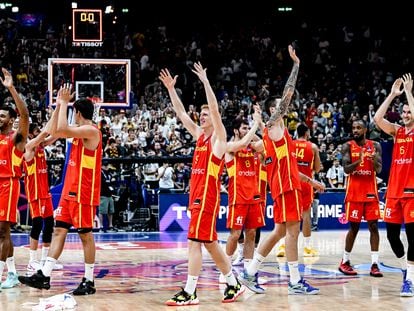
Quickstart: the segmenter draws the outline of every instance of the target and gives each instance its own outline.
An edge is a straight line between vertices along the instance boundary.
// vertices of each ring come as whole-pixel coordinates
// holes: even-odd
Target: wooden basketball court
[[[221,297],[225,286],[218,284],[218,270],[206,252],[204,258],[204,264],[197,291],[200,302],[198,306],[176,307],[168,307],[163,304],[185,284],[187,269],[186,233],[96,233],[97,251],[97,259],[95,270],[97,294],[91,296],[75,297],[78,304],[77,310],[87,311],[124,310],[232,310],[291,310],[296,311],[315,310],[414,310],[414,298],[401,298],[399,293],[402,282],[402,274],[386,239],[385,231],[380,231],[381,238],[380,253],[381,269],[384,273],[384,278],[374,278],[369,276],[370,260],[369,234],[366,229],[359,233],[351,258],[351,262],[360,274],[353,277],[345,276],[337,270],[342,255],[346,231],[321,231],[312,233],[314,246],[321,254],[316,258],[302,258],[302,238],[299,242],[300,258],[300,271],[311,284],[322,289],[319,296],[303,296],[287,295],[288,272],[285,258],[277,258],[274,251],[269,255],[260,272],[260,276],[268,281],[264,286],[267,292],[262,295],[255,294],[247,290],[235,303],[221,304]],[[29,310],[43,298],[71,291],[76,288],[83,275],[82,251],[80,242],[76,234],[70,234],[64,251],[59,261],[64,265],[63,270],[52,272],[51,290],[38,290],[21,285],[11,289],[3,289],[0,295],[0,310]],[[15,256],[18,273],[25,274],[29,256],[28,234],[15,234],[13,238],[15,245]],[[224,243],[228,233],[219,233],[220,240]],[[237,273],[242,267],[234,267]]]

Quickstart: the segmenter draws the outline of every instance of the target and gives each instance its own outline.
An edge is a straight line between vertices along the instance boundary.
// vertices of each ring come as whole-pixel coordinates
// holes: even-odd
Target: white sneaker
[[[227,282],[225,276],[221,273],[220,272],[219,279],[219,284],[226,284]]]
[[[243,265],[244,261],[244,259],[243,255],[239,254],[238,255],[234,261],[232,262],[232,266],[236,266]]]
[[[35,273],[42,268],[42,267],[41,263],[37,260],[33,260],[32,262],[31,260],[27,266],[27,272],[26,274],[30,276],[31,275]]]
[[[258,283],[259,285],[263,285],[267,283],[268,283],[268,279],[262,277],[258,277]]]

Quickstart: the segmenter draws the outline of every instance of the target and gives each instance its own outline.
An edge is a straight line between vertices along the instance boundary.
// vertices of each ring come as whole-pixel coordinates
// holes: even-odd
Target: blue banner
[[[188,194],[179,194],[159,193],[159,231],[187,231],[190,218],[190,214],[187,209],[188,203]],[[319,203],[317,211],[318,215],[318,230],[337,229],[348,229],[348,225],[345,219],[343,204],[344,196],[343,192],[328,192],[319,195]],[[222,193],[220,208],[217,221],[217,231],[226,231],[226,223],[228,203],[228,196]],[[273,215],[273,201],[268,194],[265,216],[266,226],[262,229],[267,230],[272,230],[274,226]],[[367,228],[366,222],[362,221],[361,228]],[[385,227],[383,222],[380,219],[379,227]],[[381,214],[383,211],[383,204],[381,201]],[[382,197],[381,192],[379,197]]]

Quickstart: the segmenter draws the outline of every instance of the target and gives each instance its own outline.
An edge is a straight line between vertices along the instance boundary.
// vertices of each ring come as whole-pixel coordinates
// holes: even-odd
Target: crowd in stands
[[[111,109],[101,108],[96,120],[104,136],[104,153],[107,158],[166,156],[170,157],[191,156],[194,145],[191,137],[174,114],[166,92],[157,77],[161,68],[169,68],[173,74],[179,76],[177,84],[179,93],[192,119],[198,121],[198,108],[205,102],[203,88],[190,69],[195,61],[201,61],[206,68],[221,108],[223,121],[229,132],[233,120],[237,118],[251,119],[253,103],[262,103],[267,96],[281,94],[290,64],[286,59],[288,42],[267,24],[266,29],[246,25],[238,30],[212,27],[208,29],[177,34],[170,30],[167,25],[158,25],[134,30],[130,25],[106,30],[103,48],[71,47],[71,33],[66,25],[42,25],[35,34],[27,37],[23,28],[15,21],[3,17],[0,21],[0,65],[12,72],[17,88],[29,107],[32,122],[44,125],[50,116],[52,108],[47,105],[46,93],[48,89],[48,58],[126,58],[131,60],[131,89],[135,97],[129,109]],[[369,125],[368,138],[381,141],[390,139],[374,125],[373,115],[395,79],[410,62],[409,49],[404,50],[408,38],[403,38],[399,47],[394,47],[395,43],[368,25],[335,25],[328,27],[301,21],[292,31],[299,44],[298,52],[303,62],[297,85],[297,92],[286,119],[287,128],[294,136],[297,123],[304,122],[311,128],[312,140],[319,146],[323,168],[318,178],[331,188],[343,187],[344,174],[341,168],[341,146],[350,136],[352,120],[362,117]],[[162,163],[136,165],[137,178],[142,182],[152,183],[157,187],[158,173]],[[176,163],[174,167],[174,188],[187,189],[190,167],[190,163]],[[46,149],[48,159],[65,159],[65,146],[62,140]],[[398,122],[402,103],[397,98],[386,117],[393,122]],[[50,168],[52,187],[61,181],[62,164],[53,164]],[[118,163],[109,165],[115,172],[127,168]],[[3,89],[0,100],[4,102],[12,101]]]

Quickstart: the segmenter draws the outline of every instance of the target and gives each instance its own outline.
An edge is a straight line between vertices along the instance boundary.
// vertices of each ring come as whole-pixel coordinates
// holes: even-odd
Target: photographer
[[[114,201],[112,196],[114,191],[114,187],[113,187],[112,183],[114,179],[108,169],[108,162],[103,160],[102,164],[101,179],[101,190],[99,210],[99,217],[101,226],[100,231],[103,232],[116,232],[113,226],[113,215],[115,211],[114,206]],[[104,215],[107,215],[108,221],[108,229],[104,229]]]

